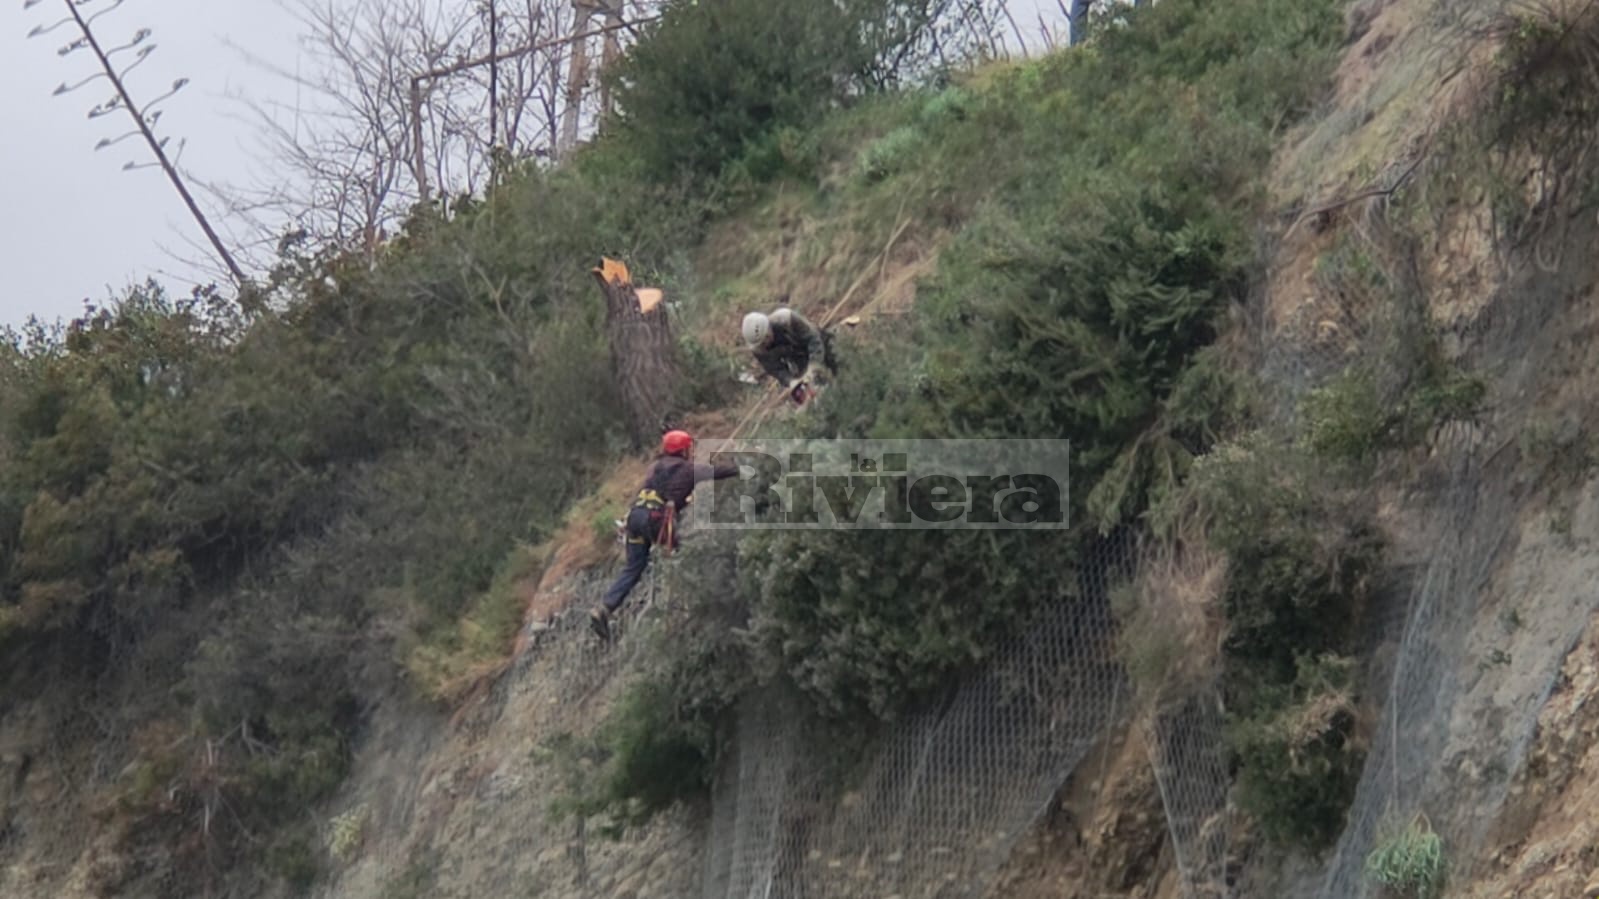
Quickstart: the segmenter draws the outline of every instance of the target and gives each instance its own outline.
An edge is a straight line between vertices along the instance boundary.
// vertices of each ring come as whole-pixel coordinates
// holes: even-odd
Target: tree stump
[[[625,412],[629,434],[636,447],[652,447],[668,423],[676,418],[682,381],[675,343],[665,305],[658,301],[659,291],[647,291],[649,301],[641,304],[639,292],[632,283],[625,264],[603,257],[600,265],[592,270],[601,287],[607,303],[606,328],[613,372]]]

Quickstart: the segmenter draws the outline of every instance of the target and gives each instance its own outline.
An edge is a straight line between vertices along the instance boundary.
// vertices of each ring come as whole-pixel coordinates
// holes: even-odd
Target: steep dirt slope
[[[1174,865],[1158,788],[1145,746],[1146,735],[1136,728],[1115,732],[1068,781],[997,879],[990,896],[1014,899],[1177,899],[1181,885]]]
[[[1555,691],[1539,715],[1537,738],[1511,787],[1509,799],[1494,828],[1491,845],[1499,847],[1485,861],[1476,880],[1462,885],[1455,894],[1472,899],[1513,896],[1529,899],[1591,899],[1599,894],[1599,823],[1592,812],[1599,807],[1599,624],[1596,620],[1566,660]]]
[[[472,699],[442,728],[399,707],[384,713],[356,760],[355,774],[328,818],[359,822],[341,867],[317,893],[329,897],[434,897],[529,896],[686,897],[698,894],[701,835],[686,819],[663,822],[622,842],[585,832],[579,823],[555,820],[549,808],[581,771],[561,764],[548,739],[559,732],[586,733],[601,720],[620,683],[611,675],[626,661],[627,643],[601,648],[588,633],[583,605],[535,622],[525,646],[514,665]],[[558,593],[592,595],[601,585],[592,577],[577,576],[555,588]],[[638,590],[642,615],[662,596],[651,595],[655,579],[647,579]]]

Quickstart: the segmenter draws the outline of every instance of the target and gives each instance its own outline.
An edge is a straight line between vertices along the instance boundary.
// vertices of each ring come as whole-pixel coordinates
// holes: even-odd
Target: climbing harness
[[[634,508],[643,508],[649,512],[649,519],[654,535],[654,542],[661,546],[663,555],[669,555],[676,546],[676,535],[675,528],[676,510],[674,504],[668,502],[653,488],[643,488],[639,493],[634,503]],[[626,539],[627,543],[640,544],[647,542],[644,537],[629,534]]]

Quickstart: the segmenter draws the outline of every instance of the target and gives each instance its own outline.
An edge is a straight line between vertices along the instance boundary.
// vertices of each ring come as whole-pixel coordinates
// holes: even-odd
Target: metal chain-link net
[[[1564,422],[1578,436],[1590,433],[1589,412],[1558,399],[1583,352],[1567,342],[1577,313],[1561,299],[1585,287],[1590,274],[1576,265],[1558,273],[1512,262],[1488,306],[1458,328],[1463,363],[1493,384],[1485,425],[1452,425],[1433,443],[1434,464],[1408,523],[1423,537],[1416,542],[1425,559],[1391,632],[1399,635],[1391,664],[1371,679],[1382,688],[1382,713],[1347,825],[1315,894],[1330,898],[1380,896],[1380,885],[1364,874],[1367,854],[1420,816],[1441,836],[1454,876],[1467,876],[1484,858],[1485,841],[1536,733],[1539,713],[1559,680],[1561,665],[1599,607],[1599,600],[1586,588],[1595,571],[1575,539],[1551,531],[1549,508],[1584,509],[1592,501],[1574,489],[1587,475],[1560,471],[1562,459],[1541,454],[1529,439],[1546,416]]]
[[[1222,713],[1218,691],[1212,683],[1172,708],[1159,711],[1150,729],[1149,756],[1160,792],[1176,863],[1186,896],[1209,898],[1227,896],[1228,796],[1231,784],[1226,746],[1222,738]]]
[[[988,668],[965,682],[938,705],[920,710],[895,724],[869,760],[856,787],[840,798],[836,785],[820,783],[812,756],[795,748],[809,745],[798,700],[771,691],[750,698],[740,713],[735,743],[716,783],[703,893],[705,899],[759,896],[786,897],[864,896],[973,897],[985,895],[1015,844],[1044,810],[1060,786],[1128,707],[1124,677],[1114,657],[1114,630],[1109,607],[1110,583],[1127,576],[1131,553],[1123,541],[1107,541],[1084,568],[1082,598],[1047,609],[1030,628],[1001,647]]]

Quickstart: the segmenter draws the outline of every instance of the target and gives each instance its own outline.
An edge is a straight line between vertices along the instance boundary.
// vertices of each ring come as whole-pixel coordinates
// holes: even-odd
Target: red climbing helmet
[[[686,456],[692,447],[694,438],[684,430],[672,430],[665,433],[662,438],[661,451],[665,454]]]

